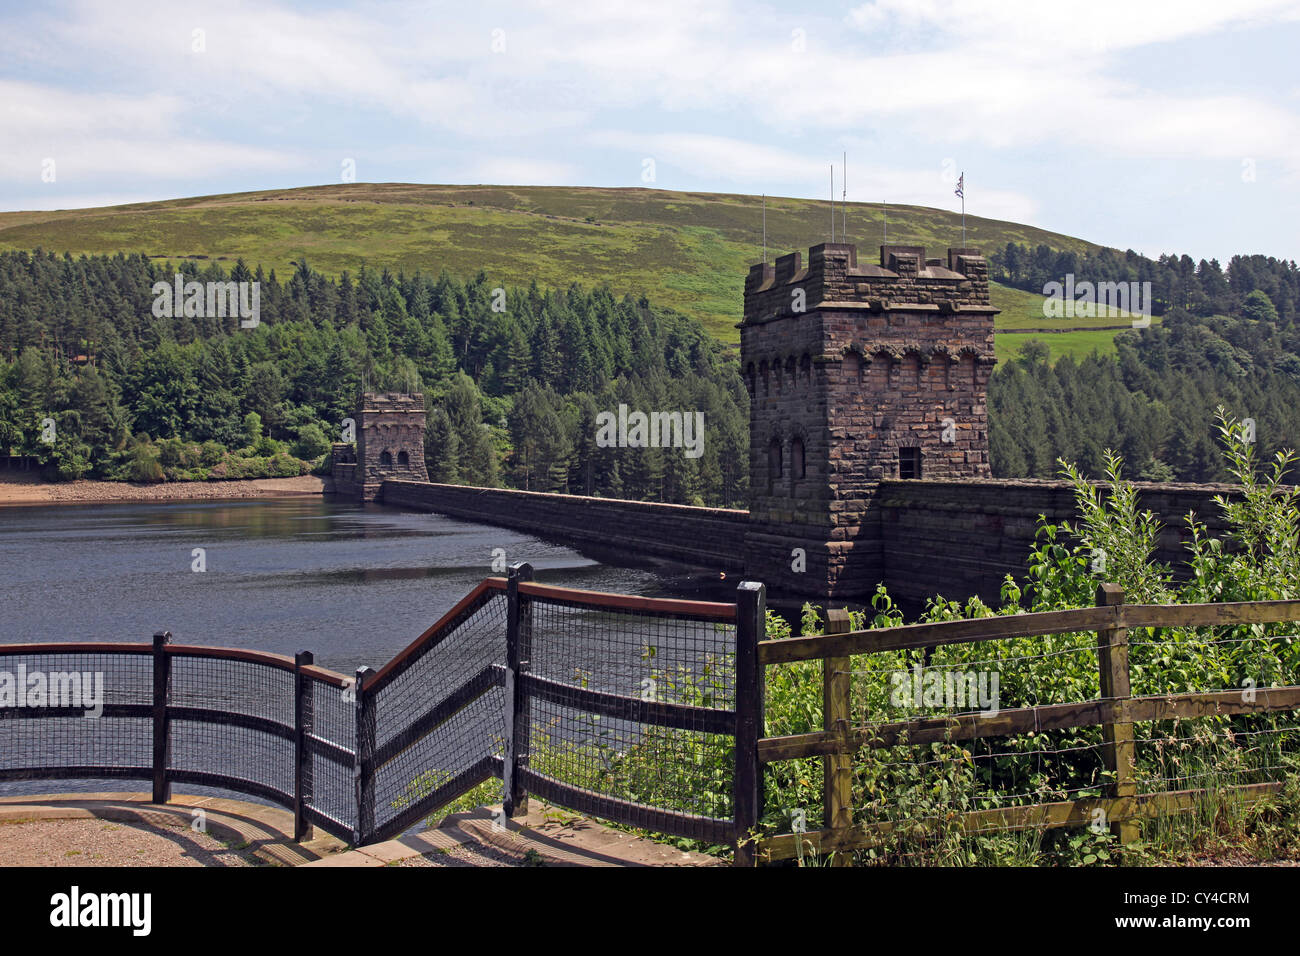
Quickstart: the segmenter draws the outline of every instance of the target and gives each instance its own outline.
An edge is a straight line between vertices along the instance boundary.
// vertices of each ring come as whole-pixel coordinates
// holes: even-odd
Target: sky
[[[1224,261],[1237,252],[1300,258],[1300,0],[1089,0],[884,0],[806,5],[692,0],[433,3],[145,2],[18,4],[0,0],[0,210],[70,208],[347,181],[622,186],[821,198],[830,194],[829,165],[848,153],[846,190],[850,201],[912,203],[959,210],[954,180],[964,172],[967,213],[1026,223],[1150,255],[1171,252]]]

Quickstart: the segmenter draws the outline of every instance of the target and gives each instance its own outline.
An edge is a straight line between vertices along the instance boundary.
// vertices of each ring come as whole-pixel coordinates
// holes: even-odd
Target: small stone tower
[[[378,496],[384,479],[389,478],[428,482],[428,476],[424,455],[425,409],[422,394],[364,393],[355,417],[358,481],[362,501],[372,501]]]
[[[826,243],[811,248],[806,268],[798,251],[752,267],[746,280],[740,359],[750,398],[750,523],[745,546],[746,573],[792,593],[845,597],[869,595],[883,576],[879,537],[870,511],[881,481],[989,477],[987,385],[994,362],[994,330],[985,259],[974,249],[949,249],[946,260],[927,259],[921,246],[881,246],[880,263],[859,265],[854,245]],[[941,562],[943,542],[928,542]]]

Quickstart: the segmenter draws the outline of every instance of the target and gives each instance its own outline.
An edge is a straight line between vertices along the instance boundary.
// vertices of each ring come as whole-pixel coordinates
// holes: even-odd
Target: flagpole
[[[959,177],[955,193],[961,200],[962,239],[962,247],[965,248],[966,244],[966,233],[964,203],[964,170]]]

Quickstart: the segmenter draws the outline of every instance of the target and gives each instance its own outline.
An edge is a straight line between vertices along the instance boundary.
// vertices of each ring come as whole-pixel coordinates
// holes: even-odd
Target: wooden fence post
[[[306,818],[305,809],[310,805],[313,795],[312,761],[307,746],[307,737],[314,729],[314,682],[303,673],[303,667],[314,664],[314,655],[308,651],[300,651],[295,656],[295,775],[294,798],[294,838],[298,843],[311,838],[313,828]]]
[[[831,861],[831,866],[851,866],[852,852],[838,848],[838,840],[852,825],[852,754],[842,752],[823,756],[824,797],[823,814],[823,827],[833,831],[832,837],[834,849]],[[836,734],[842,744],[847,745],[851,718],[851,657],[837,657],[823,659],[823,719],[825,732]],[[827,609],[825,636],[847,633],[852,629],[847,609]]]
[[[737,593],[735,676],[735,702],[736,724],[733,794],[735,837],[734,866],[756,866],[755,846],[752,841],[761,815],[762,779],[757,750],[757,743],[764,726],[764,669],[758,659],[757,645],[765,636],[766,619],[765,586],[759,582],[745,581],[738,586]]]
[[[169,721],[167,711],[170,690],[171,660],[164,647],[173,639],[170,631],[160,631],[153,634],[152,656],[153,678],[152,707],[153,755],[152,802],[158,804],[166,803],[170,798],[170,785],[167,774],[170,755]]]
[[[353,687],[354,699],[356,753],[354,769],[354,789],[357,815],[353,843],[354,847],[365,845],[373,835],[375,826],[374,785],[374,763],[376,728],[376,718],[374,701],[368,697],[365,683],[377,673],[368,665],[357,669]]]
[[[1135,810],[1136,785],[1134,765],[1134,737],[1129,705],[1131,695],[1127,628],[1112,627],[1097,630],[1097,641],[1100,676],[1100,698],[1112,701],[1113,712],[1111,720],[1102,724],[1103,742],[1102,754],[1106,766],[1115,777],[1108,789],[1112,798],[1125,802],[1115,808],[1124,819],[1110,822],[1111,832],[1124,844],[1137,841],[1140,827],[1131,815]],[[1124,605],[1124,591],[1118,584],[1104,583],[1097,588],[1096,606],[1117,607]]]
[[[518,588],[520,582],[533,580],[533,567],[527,563],[517,563],[510,568],[507,584],[507,612],[505,696],[505,742],[503,766],[503,812],[508,819],[527,811],[527,793],[519,782],[519,769],[527,765],[530,741],[530,708],[527,694],[521,693],[519,687],[521,673],[527,670],[532,646],[532,624],[531,601],[520,596]]]

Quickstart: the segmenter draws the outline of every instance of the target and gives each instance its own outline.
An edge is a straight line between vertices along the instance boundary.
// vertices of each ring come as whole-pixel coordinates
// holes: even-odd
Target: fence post
[[[171,793],[167,773],[170,755],[170,740],[167,707],[169,700],[171,665],[170,657],[164,647],[171,642],[172,634],[168,631],[160,631],[153,634],[152,655],[153,681],[152,710],[153,756],[152,802],[158,804],[169,802]]]
[[[1136,783],[1134,771],[1134,739],[1129,707],[1130,687],[1128,633],[1125,627],[1112,627],[1097,630],[1097,639],[1100,679],[1100,698],[1112,701],[1112,719],[1102,725],[1103,741],[1102,754],[1106,766],[1115,776],[1108,789],[1112,798],[1127,801],[1119,810],[1126,815],[1124,819],[1110,823],[1111,832],[1124,844],[1136,841],[1139,836],[1139,828],[1135,818],[1129,816],[1135,809]],[[1118,584],[1104,583],[1097,588],[1096,606],[1119,607],[1124,604],[1124,591]]]
[[[295,656],[295,778],[294,801],[294,838],[298,843],[311,838],[313,828],[306,818],[305,809],[311,803],[313,795],[313,781],[311,757],[307,747],[307,736],[314,728],[314,682],[303,673],[303,667],[314,664],[314,655],[308,651],[300,651]]]
[[[354,787],[356,807],[356,823],[353,842],[353,846],[362,846],[369,842],[374,832],[374,762],[376,728],[374,700],[368,697],[365,684],[376,672],[368,665],[357,669],[353,688],[354,700],[356,751],[354,769]]]
[[[756,746],[764,725],[764,669],[758,659],[757,644],[765,637],[766,615],[766,587],[760,582],[744,581],[737,587],[735,677],[735,704],[736,724],[733,790],[735,851],[733,861],[735,866],[756,866],[756,855],[753,840],[761,813],[762,781]]]
[[[823,756],[824,797],[823,826],[832,831],[832,866],[851,866],[852,852],[838,849],[839,840],[852,825],[852,754],[845,751]],[[847,746],[851,715],[851,657],[834,657],[823,659],[823,721],[825,731],[836,735],[842,746]],[[852,628],[847,609],[827,609],[824,635],[848,633]]]
[[[519,781],[518,770],[527,764],[530,740],[530,711],[528,695],[519,691],[520,675],[528,669],[532,640],[532,623],[531,602],[519,595],[519,582],[533,580],[533,567],[527,563],[518,563],[510,567],[507,585],[507,614],[505,695],[505,748],[503,764],[503,810],[507,819],[527,811],[527,793]]]

